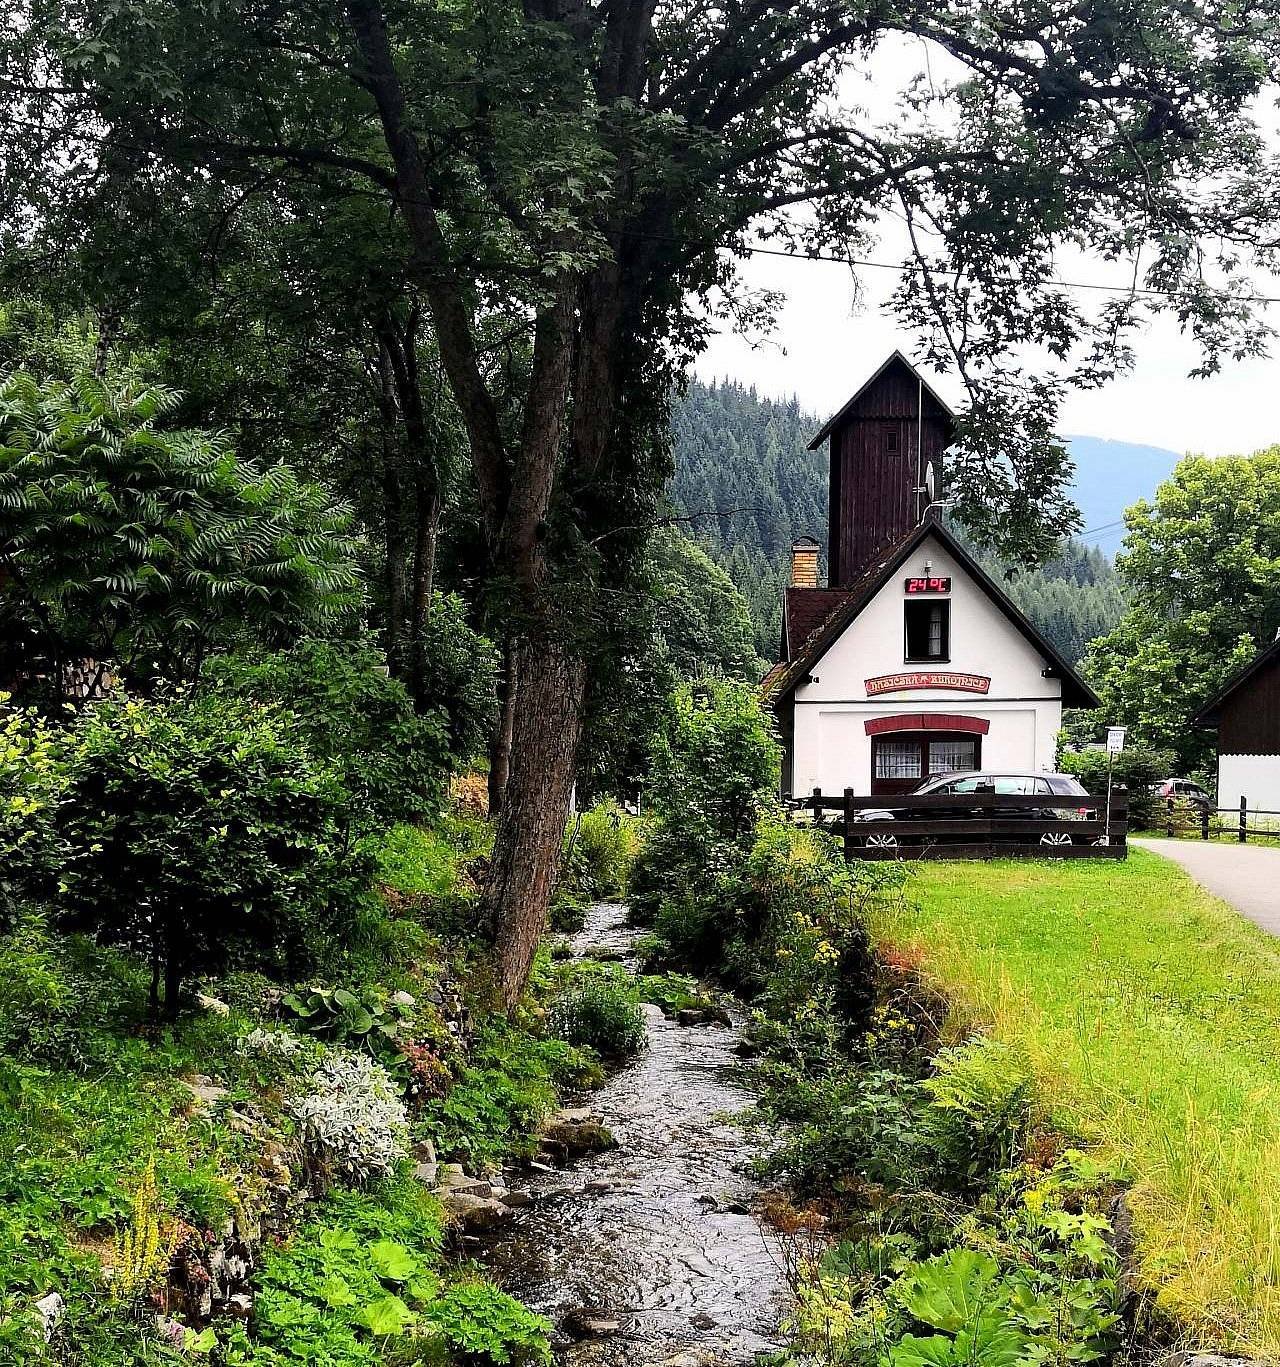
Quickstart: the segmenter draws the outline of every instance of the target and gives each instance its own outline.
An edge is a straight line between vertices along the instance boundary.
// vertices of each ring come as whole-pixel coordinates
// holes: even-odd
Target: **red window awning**
[[[873,718],[864,723],[867,736],[893,732],[931,730],[985,735],[989,732],[990,720],[985,718],[955,714],[927,713],[906,713]]]

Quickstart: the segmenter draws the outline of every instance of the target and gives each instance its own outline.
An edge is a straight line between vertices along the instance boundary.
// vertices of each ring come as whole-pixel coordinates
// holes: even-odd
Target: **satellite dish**
[[[930,461],[926,463],[924,483],[928,501],[931,505],[936,500],[935,475],[933,463]]]

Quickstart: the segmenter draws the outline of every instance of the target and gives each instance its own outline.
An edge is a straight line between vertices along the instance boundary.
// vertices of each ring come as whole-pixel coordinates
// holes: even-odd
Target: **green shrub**
[[[634,1056],[645,1045],[645,1022],[637,984],[624,972],[599,969],[586,972],[556,1000],[552,1012],[552,1027],[558,1037],[575,1046],[591,1048],[604,1059],[619,1060]]]
[[[387,676],[380,654],[367,647],[308,640],[286,652],[255,657],[229,656],[210,662],[207,677],[226,693],[284,707],[297,717],[301,734],[312,754],[336,770],[355,803],[353,810],[370,826],[380,827],[397,821],[438,815],[444,800],[450,764],[446,719],[440,711],[417,716],[405,686]]]
[[[469,626],[466,603],[458,594],[435,594],[423,639],[420,667],[421,687],[420,706],[440,711],[445,718],[449,749],[457,761],[464,763],[485,751],[496,718],[499,653],[492,641]]]
[[[565,863],[561,879],[587,897],[601,899],[625,896],[632,869],[640,848],[635,820],[615,801],[606,799],[571,819],[566,837]]]
[[[416,1182],[383,1183],[368,1193],[347,1193],[327,1198],[289,1243],[268,1249],[259,1273],[253,1339],[242,1325],[231,1328],[223,1353],[227,1367],[378,1367],[387,1362],[410,1364],[444,1363],[456,1353],[477,1364],[527,1364],[549,1362],[549,1324],[506,1294],[476,1279],[443,1284],[437,1262],[443,1234],[438,1204]]]
[[[780,768],[780,749],[754,690],[725,680],[707,679],[681,686],[671,698],[663,728],[654,741],[649,804],[654,823],[635,865],[632,887],[632,909],[639,919],[653,921],[664,898],[730,875],[752,845],[755,821],[776,799]]]
[[[1173,773],[1174,757],[1172,752],[1131,745],[1113,758],[1112,783],[1127,788],[1131,823],[1139,829],[1151,826],[1155,802],[1150,788]],[[1107,791],[1108,757],[1104,750],[1064,751],[1058,757],[1062,771],[1075,775],[1092,796],[1105,796]]]
[[[934,1070],[921,1084],[932,1100],[922,1116],[923,1139],[931,1153],[934,1179],[953,1189],[981,1190],[995,1172],[1014,1167],[1021,1159],[1030,1121],[1031,1077],[1028,1065],[1011,1048],[981,1037],[962,1045],[941,1049],[934,1058]]]
[[[61,857],[56,828],[56,809],[67,779],[67,738],[33,712],[6,707],[8,695],[0,693],[0,926],[4,926],[24,900],[44,896],[51,888]]]
[[[58,820],[70,850],[61,885],[67,922],[103,940],[144,953],[153,969],[153,997],[163,975],[167,1014],[175,1014],[183,978],[235,966],[299,974],[314,966],[329,943],[349,931],[370,879],[370,861],[351,846],[351,799],[333,772],[313,759],[288,713],[226,695],[182,693],[156,703],[133,700],[100,704],[85,714],[77,732],[71,775]]]

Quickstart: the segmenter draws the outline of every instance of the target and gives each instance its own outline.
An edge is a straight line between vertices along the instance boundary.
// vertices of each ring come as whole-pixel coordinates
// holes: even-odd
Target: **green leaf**
[[[956,1248],[942,1255],[917,1264],[900,1279],[895,1288],[900,1301],[914,1318],[935,1328],[956,1333],[971,1326],[983,1310],[1001,1299],[1004,1294],[993,1286],[999,1275],[999,1265],[988,1255],[966,1248]]]
[[[356,1298],[349,1284],[340,1275],[334,1274],[326,1278],[317,1288],[317,1293],[327,1306],[335,1308],[353,1304]]]
[[[398,1282],[404,1282],[414,1275],[418,1269],[419,1261],[412,1252],[403,1245],[394,1241],[383,1239],[371,1245],[368,1251],[370,1262],[375,1272],[381,1279]]]
[[[380,1337],[402,1334],[406,1328],[416,1320],[416,1316],[399,1296],[389,1294],[362,1308],[357,1314],[355,1319],[373,1334]]]

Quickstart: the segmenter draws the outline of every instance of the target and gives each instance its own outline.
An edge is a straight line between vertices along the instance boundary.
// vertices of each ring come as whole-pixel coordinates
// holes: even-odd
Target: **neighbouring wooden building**
[[[853,789],[858,795],[909,791],[932,774],[982,768],[1028,774],[1052,769],[1063,707],[1095,707],[1096,696],[936,516],[945,474],[945,453],[954,436],[954,415],[905,358],[896,351],[812,440],[810,450],[830,441],[828,584],[818,583],[818,545],[809,537],[795,543],[791,585],[785,590],[780,658],[762,686],[777,715],[784,744],[784,790],[792,795]]]
[[[1280,638],[1264,649],[1194,716],[1195,724],[1217,730],[1217,800],[1219,807],[1235,807],[1244,798],[1250,809],[1280,813]]]

